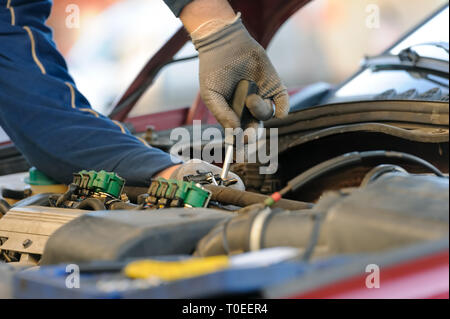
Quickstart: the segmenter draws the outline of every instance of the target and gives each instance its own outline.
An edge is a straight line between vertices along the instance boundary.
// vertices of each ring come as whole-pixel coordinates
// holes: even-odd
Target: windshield
[[[414,49],[419,55],[448,61],[449,58],[447,53],[442,49],[434,46],[426,45],[419,45],[426,43],[441,42],[448,43],[449,39],[449,8],[447,7],[424,25],[416,30],[397,45],[392,48],[389,52],[395,55],[399,54],[404,49],[414,46]]]
[[[369,98],[389,90],[395,90],[395,92],[400,94],[412,89],[416,90],[418,96],[432,89],[438,88],[444,96],[449,93],[449,82],[447,78],[421,72],[417,72],[401,70],[387,70],[379,71],[367,68],[351,79],[337,90],[329,100],[325,101],[328,103]],[[390,54],[398,55],[402,50],[412,47],[420,56],[449,61],[449,54],[443,49],[429,44],[434,42],[439,43],[443,42],[448,43],[449,31],[449,8],[447,6],[424,24],[405,37],[405,38],[388,50]]]

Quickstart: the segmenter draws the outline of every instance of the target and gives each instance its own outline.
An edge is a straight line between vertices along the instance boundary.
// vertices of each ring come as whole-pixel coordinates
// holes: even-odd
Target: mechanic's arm
[[[127,184],[148,185],[152,177],[159,176],[170,177],[180,162],[158,149],[150,147],[131,135],[121,123],[111,121],[93,110],[84,96],[78,91],[74,82],[68,72],[65,61],[57,50],[53,41],[51,31],[45,24],[51,8],[51,0],[30,0],[12,1],[0,0],[0,124],[29,162],[57,181],[67,183],[71,181],[73,172],[86,169],[114,171],[127,180]]]
[[[269,105],[275,104],[275,117],[282,118],[289,113],[289,98],[286,90],[273,66],[269,60],[265,51],[250,35],[242,23],[239,15],[236,15],[227,0],[164,0],[178,17],[179,16],[187,30],[190,34],[194,44],[199,53],[200,67],[200,91],[203,101],[223,127],[237,128],[240,124],[238,118],[229,105],[236,87],[241,80],[250,80],[257,83],[259,90],[259,97],[246,101],[250,110],[255,109],[266,110]],[[255,112],[255,117],[264,112]],[[259,118],[260,121],[268,118]]]

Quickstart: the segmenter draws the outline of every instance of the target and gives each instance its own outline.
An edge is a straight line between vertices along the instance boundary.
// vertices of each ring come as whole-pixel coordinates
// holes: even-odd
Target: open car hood
[[[311,0],[231,0],[230,3],[237,12],[241,12],[243,21],[249,31],[256,40],[265,48],[266,48],[277,31],[285,21],[297,11]],[[184,28],[180,28],[152,58],[148,62],[117,103],[115,107],[121,106],[120,112],[116,112],[112,117],[115,120],[124,121],[136,103],[145,91],[141,88],[150,86],[160,69],[171,60],[181,49],[190,38]]]

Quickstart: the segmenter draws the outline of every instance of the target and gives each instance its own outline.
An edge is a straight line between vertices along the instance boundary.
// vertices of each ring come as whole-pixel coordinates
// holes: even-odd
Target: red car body
[[[281,298],[402,298],[449,298],[449,252],[447,248],[440,251],[387,265],[383,268],[382,279],[383,283],[379,289],[366,289],[365,284],[366,273],[356,273],[312,289],[308,291],[295,292],[295,288],[286,294],[281,293],[275,296]],[[243,20],[252,35],[263,47],[267,47],[275,33],[288,18],[309,2],[309,0],[232,0],[231,3],[235,10],[242,13]],[[131,123],[138,132],[143,132],[150,124],[157,130],[164,130],[191,124],[193,120],[200,120],[204,123],[215,123],[215,120],[202,102],[199,96],[191,107],[160,113],[129,118],[128,115],[135,103],[130,103],[112,118],[116,120]],[[185,30],[181,28],[172,37],[148,62],[118,102],[120,104],[133,94],[142,85],[147,81],[152,80],[162,66],[171,60],[189,39]]]
[[[448,245],[444,249],[383,266],[382,279],[383,283],[379,289],[366,289],[365,284],[366,273],[355,273],[311,289],[306,291],[295,291],[295,287],[286,293],[281,292],[271,296],[281,298],[404,298],[449,298],[449,252]],[[262,46],[267,47],[275,33],[289,17],[311,0],[231,0],[230,2],[236,10],[242,13],[243,20],[252,35]],[[157,130],[164,130],[190,124],[195,120],[200,120],[204,123],[215,123],[215,120],[199,98],[189,107],[171,111],[131,118],[127,116],[140,96],[138,96],[132,103],[128,103],[121,111],[114,115],[113,119],[132,124],[137,132],[143,132],[150,124]],[[139,87],[148,81],[152,81],[159,70],[177,54],[189,39],[185,30],[181,28],[172,37],[149,61],[129,87],[119,101],[118,105],[122,103],[135,93]],[[0,142],[1,145],[10,142]]]

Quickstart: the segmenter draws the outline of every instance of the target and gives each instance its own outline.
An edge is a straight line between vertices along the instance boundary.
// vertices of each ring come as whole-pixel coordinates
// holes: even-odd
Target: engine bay
[[[184,181],[160,179],[153,180],[149,188],[127,186],[125,181],[115,173],[88,171],[75,172],[73,181],[64,193],[35,193],[29,189],[20,191],[3,188],[3,196],[13,196],[2,200],[2,216],[0,220],[1,258],[3,262],[34,265],[101,260],[115,261],[131,258],[179,254],[199,256],[231,255],[273,247],[295,247],[301,251],[304,259],[319,259],[344,254],[376,252],[423,241],[437,240],[448,235],[448,178],[431,164],[415,156],[400,152],[368,151],[348,153],[321,163],[291,179],[285,188],[271,195],[234,189],[217,183],[220,177],[206,171],[194,176],[186,176]],[[391,164],[377,164],[358,181],[359,185],[333,186],[314,201],[299,201],[297,195],[300,189],[308,189],[309,184],[321,178],[329,178],[339,167],[340,171],[375,161],[402,161],[409,164],[404,167],[428,171],[424,174],[410,173],[402,166]]]
[[[266,123],[266,127],[277,126],[280,133],[278,144],[278,170],[272,174],[261,174],[260,169],[265,163],[232,163],[231,168],[244,182],[246,190],[236,189],[234,180],[206,171],[184,176],[182,181],[160,178],[152,180],[148,187],[130,185],[115,172],[85,170],[74,172],[72,183],[65,185],[56,183],[32,167],[27,173],[1,176],[2,196],[0,203],[0,267],[12,267],[14,273],[27,282],[40,282],[44,277],[29,275],[26,269],[48,269],[70,264],[107,271],[112,267],[117,280],[128,280],[126,285],[137,285],[136,278],[128,278],[123,271],[129,263],[145,259],[157,260],[161,259],[205,260],[225,256],[232,260],[280,249],[279,254],[284,257],[255,268],[261,270],[259,291],[270,284],[268,277],[273,267],[294,267],[282,271],[284,280],[295,278],[304,265],[313,268],[324,263],[343,274],[348,270],[336,266],[334,260],[344,260],[361,263],[368,257],[380,263],[387,255],[402,256],[402,250],[418,249],[424,245],[448,245],[449,202],[448,187],[448,117],[437,118],[435,123],[408,123],[394,122],[354,123],[350,121],[338,126],[304,128],[304,118],[294,113],[288,123]],[[136,134],[151,145],[169,152],[174,145],[169,131]],[[211,296],[204,289],[178,296]],[[187,143],[192,155],[196,147],[205,148],[205,143]],[[436,107],[447,115],[448,109],[432,104],[428,110],[436,115]],[[168,282],[181,286],[187,278]],[[384,108],[399,108],[397,104],[385,103]],[[222,270],[216,269],[212,273],[225,276]],[[325,112],[323,117],[336,116],[336,113]],[[216,287],[221,292],[224,284]]]

